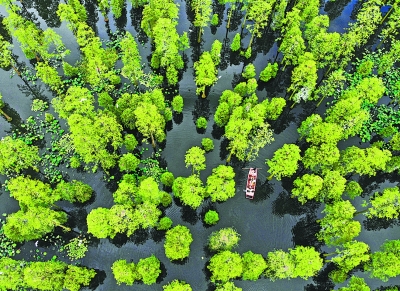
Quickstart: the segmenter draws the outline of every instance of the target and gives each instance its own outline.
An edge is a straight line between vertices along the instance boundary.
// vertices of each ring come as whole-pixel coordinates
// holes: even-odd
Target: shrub
[[[69,243],[64,246],[67,252],[68,257],[72,260],[76,260],[84,258],[86,253],[88,250],[88,242],[86,238],[82,237],[78,237],[71,239]]]
[[[192,291],[192,290],[191,286],[184,281],[174,280],[172,282],[168,284],[163,286],[163,290],[166,291]]]
[[[161,183],[168,187],[171,187],[173,183],[175,178],[174,179],[174,175],[170,172],[165,172],[161,175],[160,179]]]
[[[266,262],[262,255],[260,254],[254,254],[253,252],[249,251],[242,255],[243,269],[242,279],[245,280],[249,280],[256,281],[259,277],[265,270],[267,266]]]
[[[242,74],[242,76],[246,79],[250,79],[255,77],[256,75],[255,66],[252,64],[248,64],[244,69],[244,70]]]
[[[219,221],[219,217],[218,212],[217,212],[213,210],[208,210],[210,211],[207,211],[204,218],[204,222],[209,225],[215,225]]]
[[[170,194],[166,192],[163,191],[163,195],[161,199],[161,203],[164,207],[168,207],[172,202],[172,198]]]
[[[208,123],[206,118],[204,117],[199,117],[196,122],[196,127],[200,129],[206,129],[207,127],[207,123]]]
[[[130,134],[126,134],[124,138],[124,144],[126,148],[128,151],[132,151],[137,147],[138,143],[134,135]]]
[[[135,270],[135,266],[134,263],[129,263],[128,264],[126,260],[118,260],[113,263],[111,268],[118,285],[122,284],[123,283],[127,285],[133,285],[134,281],[136,280],[138,276]]]
[[[189,229],[186,226],[178,225],[173,228],[167,231],[164,245],[166,257],[171,260],[181,260],[189,256],[190,252],[190,246],[193,240],[192,236]]]
[[[210,263],[207,267],[210,271],[212,273],[211,280],[213,282],[219,281],[226,282],[230,280],[241,276],[243,271],[242,260],[241,256],[237,253],[234,253],[230,251],[223,251],[216,254],[210,259]]]
[[[230,47],[232,51],[238,51],[240,49],[241,45],[241,38],[240,33],[236,33],[234,37]]]
[[[174,96],[171,104],[173,110],[178,113],[181,113],[183,109],[184,103],[183,97],[180,95]]]
[[[118,165],[121,172],[133,172],[137,167],[140,163],[140,159],[137,158],[134,154],[130,153],[123,154],[119,161]]]
[[[208,245],[209,249],[213,251],[230,250],[237,245],[240,239],[240,235],[232,228],[224,228],[217,231],[213,232],[210,236],[208,240]]]
[[[213,14],[211,21],[211,25],[213,26],[217,26],[219,22],[218,15],[219,14]]]
[[[201,143],[205,151],[210,151],[214,149],[214,144],[212,139],[208,138],[203,138]]]
[[[268,63],[268,65],[261,71],[260,76],[260,80],[266,82],[270,80],[270,79],[275,77],[278,71],[278,64],[276,63],[270,64],[272,63]]]
[[[158,230],[166,230],[170,229],[173,223],[173,221],[168,217],[164,217],[162,218],[161,218],[157,227]]]
[[[143,282],[144,284],[149,285],[155,284],[157,279],[159,276],[161,272],[160,265],[161,265],[159,259],[153,255],[149,257],[144,259],[140,259],[136,267],[136,272]]]

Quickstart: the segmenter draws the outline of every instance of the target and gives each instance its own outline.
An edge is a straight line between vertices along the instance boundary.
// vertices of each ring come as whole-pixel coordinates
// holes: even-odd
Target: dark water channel
[[[83,265],[99,271],[90,289],[95,290],[162,290],[162,286],[176,278],[190,283],[194,291],[214,290],[205,267],[211,255],[206,250],[207,238],[211,232],[224,227],[235,227],[242,239],[235,250],[241,253],[251,250],[266,257],[267,253],[276,249],[286,250],[297,245],[310,245],[327,252],[331,251],[316,240],[314,235],[318,228],[315,219],[320,216],[321,206],[312,203],[302,206],[290,197],[291,180],[265,182],[267,176],[265,159],[272,157],[274,151],[286,143],[295,143],[298,137],[296,130],[299,123],[314,110],[314,106],[306,104],[285,113],[273,126],[275,130],[275,141],[261,151],[257,160],[246,165],[263,168],[259,174],[256,196],[253,202],[244,198],[246,172],[242,170],[243,164],[232,161],[236,174],[236,196],[223,204],[213,204],[206,202],[196,212],[173,202],[165,214],[172,219],[175,225],[182,224],[190,228],[194,238],[189,259],[183,264],[173,264],[165,257],[162,236],[154,231],[139,231],[129,239],[117,236],[114,240],[104,239],[92,240],[86,257],[79,262]],[[201,144],[201,138],[208,137],[214,139],[215,149],[206,155],[207,167],[200,175],[204,182],[215,166],[226,163],[225,141],[213,129],[213,114],[218,103],[218,98],[223,90],[233,88],[232,79],[237,81],[244,65],[241,59],[230,53],[229,46],[236,31],[226,32],[224,20],[218,28],[205,29],[202,46],[189,49],[186,53],[187,67],[179,84],[179,92],[184,98],[185,105],[181,122],[174,122],[167,134],[167,141],[162,153],[169,170],[176,176],[190,176],[190,170],[185,168],[184,154],[190,147]],[[32,99],[39,95],[50,100],[53,95],[39,82],[30,88],[18,77],[10,78],[10,71],[0,70],[0,90],[7,105],[4,110],[14,119],[11,124],[0,118],[0,137],[7,135],[33,113],[30,109]],[[135,262],[153,254],[162,261],[163,272],[158,284],[150,286],[136,283],[132,286],[117,285],[111,271],[111,264],[120,258]],[[195,93],[193,61],[198,59],[198,53],[209,49],[215,38],[226,44],[222,56],[219,82],[209,91],[208,99],[199,99]],[[97,195],[90,205],[79,207],[66,203],[59,205],[75,216],[73,224],[76,231],[86,231],[86,215],[95,207],[112,207],[113,201],[109,185],[102,179],[103,173],[99,172],[94,174],[69,171],[69,178],[81,180],[91,185]],[[249,291],[274,290],[290,291],[301,290],[333,290],[343,285],[335,286],[327,280],[327,271],[322,270],[320,275],[313,279],[283,280],[272,282],[268,279],[261,279],[255,282],[236,280],[235,285]],[[51,27],[63,37],[63,41],[72,52],[67,61],[74,63],[78,58],[74,37],[64,24],[60,24],[55,13],[58,1],[24,1],[30,12],[34,13],[43,28]],[[330,15],[332,31],[343,32],[351,18],[353,9],[357,9],[357,1],[340,0],[321,4],[321,13]],[[397,221],[384,225],[363,222],[363,230],[358,239],[369,244],[372,251],[376,251],[385,239],[398,239]],[[255,64],[258,75],[270,59],[274,59],[277,52],[273,34],[269,34],[255,41],[254,50],[258,51],[257,57],[246,61]],[[117,22],[110,17],[110,27],[114,32],[117,28],[129,30],[133,35],[137,35],[138,17],[128,2],[125,14]],[[268,97],[284,96],[290,77],[282,75],[266,87],[260,87],[258,94],[260,101]],[[94,3],[85,2],[89,22],[102,39],[108,39],[107,26],[102,15],[98,12]],[[195,30],[187,18],[188,9],[184,1],[177,1],[180,5],[180,18],[178,26],[178,34],[191,29],[191,45],[195,44],[196,35]],[[398,183],[395,176],[392,181],[378,177],[374,180],[362,181],[367,194]],[[0,213],[12,213],[19,209],[18,204],[4,190],[0,196]],[[201,216],[207,209],[217,209],[221,220],[216,226],[205,228],[201,220]],[[386,283],[368,278],[359,270],[355,275],[363,277],[371,288],[400,284],[400,280],[396,278]],[[208,130],[201,134],[197,133],[194,121],[199,116],[209,116]],[[22,247],[23,252],[15,258],[33,259],[30,250],[37,249],[32,241]],[[14,40],[14,53],[19,56],[19,60],[29,64],[18,47],[18,43]],[[144,62],[149,54],[149,42],[140,47]],[[52,256],[52,250],[39,241],[39,250],[48,252],[48,257]],[[358,144],[358,138],[341,145],[346,147],[350,142]],[[245,46],[248,42],[249,34],[241,41]],[[317,109],[323,114],[324,105]],[[4,182],[5,177],[0,177],[0,181]]]

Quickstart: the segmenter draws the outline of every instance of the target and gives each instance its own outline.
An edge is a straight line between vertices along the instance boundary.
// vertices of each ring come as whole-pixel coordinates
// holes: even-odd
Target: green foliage
[[[256,75],[255,66],[251,63],[247,65],[244,69],[242,75],[245,79],[250,79],[255,77]]]
[[[155,179],[151,177],[147,177],[141,181],[136,194],[136,199],[137,197],[138,202],[148,202],[157,205],[160,203],[163,196],[163,192],[159,190],[158,184],[155,180]]]
[[[271,176],[267,179],[272,179],[273,176],[275,176],[277,180],[281,180],[281,178],[293,175],[296,171],[298,167],[298,162],[300,159],[300,150],[298,146],[294,144],[284,144],[281,149],[276,150],[272,159],[266,159],[266,163],[269,167],[268,173],[269,172]]]
[[[331,274],[334,281],[337,282],[338,276],[334,276],[337,271],[346,274],[361,264],[369,262],[370,258],[370,251],[369,247],[366,243],[362,242],[354,241],[349,241],[351,242],[344,243],[341,248],[336,250],[335,255],[330,261],[334,263],[339,269],[334,271]]]
[[[115,231],[110,224],[110,210],[106,208],[99,207],[99,208],[92,209],[87,216],[87,220],[88,232],[89,233],[93,234],[95,237],[100,238],[105,238],[109,236],[112,238],[116,235]]]
[[[61,196],[57,195],[57,193],[53,192],[49,184],[46,184],[38,180],[34,180],[23,176],[19,176],[8,181],[7,187],[10,192],[10,196],[15,198],[19,202],[21,209],[26,210],[30,207],[51,207],[55,201],[59,200]]]
[[[173,221],[168,217],[165,217],[161,218],[157,226],[157,229],[160,230],[167,230],[171,228],[173,223]]]
[[[218,284],[217,289],[216,287],[215,291],[242,291],[242,288],[236,287],[233,282],[226,282],[222,284]]]
[[[266,115],[266,119],[271,120],[277,120],[283,111],[283,110],[286,105],[286,101],[284,98],[280,97],[274,97],[270,100],[266,99],[261,103],[265,106]]]
[[[206,212],[204,218],[204,222],[209,225],[213,225],[217,224],[219,220],[219,216],[217,211],[211,210],[210,210]]]
[[[136,272],[135,264],[133,263],[127,263],[127,261],[122,259],[114,262],[111,267],[113,275],[116,280],[118,285],[122,284],[123,283],[129,286],[133,285],[134,281],[138,279],[138,275]]]
[[[363,190],[359,184],[355,181],[349,181],[346,186],[345,189],[345,191],[350,198],[353,199],[361,194]]]
[[[296,178],[296,179],[293,183],[294,187],[292,190],[292,195],[295,197],[303,204],[310,200],[315,199],[317,198],[319,193],[323,187],[323,180],[320,176],[312,174],[306,174],[301,177]]]
[[[211,20],[210,24],[213,26],[217,26],[219,23],[218,14],[213,14]]]
[[[15,173],[19,173],[23,170],[29,168],[37,169],[37,164],[40,160],[38,152],[38,148],[35,146],[30,146],[26,144],[20,139],[13,139],[8,136],[0,140],[0,174]]]
[[[31,264],[24,268],[24,281],[26,285],[30,287],[35,289],[48,290],[63,290],[64,281],[65,263],[57,261],[49,261],[47,262],[36,262]]]
[[[205,169],[206,167],[205,162],[206,160],[205,155],[205,151],[199,147],[197,146],[193,146],[188,150],[186,151],[185,158],[185,163],[186,167],[192,166],[192,173],[197,172],[198,172]]]
[[[241,256],[237,253],[234,253],[230,251],[226,250],[216,254],[210,259],[210,263],[207,267],[212,274],[210,280],[213,282],[221,281],[222,282],[226,282],[232,279],[237,278],[241,276],[243,271],[242,260]]]
[[[281,250],[277,250],[272,252],[269,252],[267,258],[267,263],[266,276],[270,278],[271,280],[300,277],[306,280],[310,277],[315,275],[323,266],[323,262],[321,258],[319,253],[312,247],[297,246],[293,249],[289,249],[288,253]]]
[[[384,189],[382,193],[376,192],[370,200],[371,206],[366,214],[366,216],[370,218],[375,217],[388,219],[392,219],[398,217],[400,212],[400,205],[397,204],[400,198],[400,194],[398,186],[393,188],[388,188]]]
[[[44,101],[39,99],[34,99],[32,102],[31,110],[36,112],[37,111],[46,111],[48,108],[49,107],[47,102]]]
[[[260,80],[264,82],[268,82],[268,81],[276,76],[278,71],[278,63],[268,63],[268,64],[260,73],[260,77],[259,75]]]
[[[17,254],[21,253],[19,249],[17,249],[17,244],[6,236],[5,236],[3,228],[4,221],[0,219],[0,226],[1,224],[0,231],[0,259],[6,257],[12,257],[16,254]],[[2,286],[1,284],[0,282],[0,286]]]
[[[156,147],[155,140],[162,142],[166,136],[164,131],[166,122],[164,118],[160,113],[156,105],[152,104],[144,103],[140,103],[138,107],[134,110],[134,114],[136,119],[136,126],[138,130],[142,133],[145,139],[151,139],[151,143],[154,148]]]
[[[339,288],[338,291],[368,291],[372,290],[370,288],[365,282],[363,278],[355,277],[357,276],[352,276],[347,286]]]
[[[323,187],[320,193],[321,199],[320,197],[320,201],[328,203],[333,201],[337,201],[341,199],[342,195],[345,190],[346,186],[346,179],[340,175],[341,174],[337,171],[327,171],[325,174],[323,183]]]
[[[199,117],[196,121],[196,127],[200,129],[205,129],[207,128],[207,124],[208,122],[206,118],[204,117]]]
[[[153,255],[149,257],[144,259],[140,259],[136,266],[136,274],[137,272],[139,278],[143,281],[144,284],[149,285],[155,284],[157,279],[161,272],[160,265],[161,265],[159,260]]]
[[[193,241],[193,239],[189,229],[182,225],[178,225],[170,229],[166,233],[166,238],[164,244],[165,251],[166,257],[172,261],[176,260],[180,260],[184,259],[188,257],[190,253],[190,246]]]
[[[214,232],[209,236],[208,241],[208,246],[211,251],[217,251],[230,250],[238,245],[239,239],[240,241],[240,236],[236,231],[235,229],[229,227],[227,228],[223,228],[219,230]]]
[[[203,147],[203,149],[207,152],[212,151],[214,148],[214,144],[212,139],[208,138],[203,138],[201,143]]]
[[[172,202],[172,198],[170,194],[166,192],[163,192],[163,195],[161,199],[161,204],[165,207],[166,207],[170,206]]]
[[[174,96],[172,101],[171,104],[172,108],[175,112],[180,113],[183,111],[184,101],[182,96],[180,95],[176,95],[178,96]]]
[[[199,95],[202,94],[202,98],[206,97],[205,93],[206,87],[211,86],[218,81],[217,74],[218,72],[216,68],[216,64],[214,63],[213,58],[210,52],[206,51],[201,54],[199,61],[194,62],[194,67],[196,76],[195,80],[197,88],[195,93]]]
[[[211,197],[211,202],[217,202],[215,201],[222,202],[227,200],[230,198],[234,197],[236,191],[234,177],[235,179],[235,172],[231,166],[219,165],[218,167],[213,169],[211,175],[207,179],[206,191],[207,195]]]
[[[62,198],[63,199],[72,202],[72,203],[77,202],[83,203],[87,201],[92,197],[93,191],[93,190],[89,185],[77,180],[72,180],[71,182],[67,182],[63,181],[59,182],[54,190],[55,195]]]
[[[192,290],[191,286],[184,281],[180,281],[175,279],[176,280],[174,280],[166,285],[163,286],[163,290],[166,291],[192,291]]]
[[[236,33],[234,37],[230,46],[230,47],[232,51],[238,51],[240,49],[241,45],[241,38],[240,33]]]
[[[25,212],[20,210],[7,216],[6,223],[4,226],[4,234],[10,239],[16,242],[21,242],[40,238],[46,234],[52,232],[56,226],[60,226],[67,221],[67,215],[63,212],[59,212],[43,207],[33,207]]]
[[[173,173],[166,171],[168,172],[164,172],[161,176],[160,179],[161,183],[168,187],[171,187],[173,184],[175,178],[174,177]]]
[[[130,172],[134,172],[140,163],[140,159],[137,158],[134,154],[130,153],[126,153],[121,156],[118,163],[120,171],[123,172],[129,173]]]
[[[265,270],[267,267],[266,261],[265,260],[261,254],[256,254],[250,251],[247,252],[246,252],[242,255],[243,269],[242,279],[247,280],[256,281]]]
[[[400,262],[399,258],[400,242],[399,240],[387,240],[380,246],[380,250],[371,254],[371,259],[370,263],[365,266],[365,270],[369,272],[371,278],[377,278],[385,282],[390,278],[398,276],[400,273]]]
[[[77,237],[72,239],[63,247],[66,249],[68,257],[73,261],[74,260],[78,260],[84,258],[86,253],[88,250],[88,241],[85,237],[81,237],[79,236]]]
[[[206,195],[204,187],[202,182],[198,175],[192,175],[186,178],[181,177],[175,178],[172,188],[175,197],[177,197],[181,200],[183,204],[187,205],[195,209],[200,206],[202,202]]]
[[[138,145],[138,141],[136,139],[134,135],[130,134],[126,134],[124,137],[124,144],[127,150],[129,151],[133,151],[136,147]]]
[[[324,241],[328,245],[339,245],[350,241],[357,236],[358,236],[361,230],[361,226],[360,222],[353,220],[356,210],[352,204],[348,201],[338,201],[331,205],[327,204],[326,203],[324,211],[325,215],[322,219],[318,221],[321,226],[321,231],[317,234],[317,238]]]
[[[88,269],[84,267],[81,267],[72,265],[68,265],[68,267],[65,273],[64,283],[63,287],[71,291],[78,291],[80,290],[82,286],[89,286],[91,279],[95,278],[96,272],[96,271],[92,269]]]

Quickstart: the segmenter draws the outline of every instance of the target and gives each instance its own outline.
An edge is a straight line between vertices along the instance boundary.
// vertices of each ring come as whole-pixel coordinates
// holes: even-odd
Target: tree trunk
[[[241,26],[242,30],[244,28],[246,20],[247,20],[247,9],[246,12]]]
[[[362,214],[368,212],[369,209],[365,209],[365,210],[355,212],[353,216],[354,217],[359,214]]]
[[[202,27],[200,27],[199,30],[198,39],[198,43],[201,43],[202,29]]]
[[[156,148],[156,144],[152,133],[151,135],[151,140],[153,149],[154,148]]]
[[[228,28],[230,28],[230,24],[232,13],[232,6],[228,14],[228,18],[226,28],[230,29]]]
[[[206,98],[206,93],[205,95],[206,87],[207,86],[204,86],[202,92],[202,98]]]
[[[269,176],[268,176],[267,180],[272,180],[272,179],[274,175],[272,174]]]
[[[0,109],[0,113],[5,117],[8,122],[11,122],[12,120],[12,118],[5,113],[2,109]]]
[[[249,42],[248,47],[247,49],[251,48],[252,43],[254,38],[254,34],[252,34]]]
[[[231,159],[232,155],[232,151],[231,151],[228,156],[226,161],[228,162],[226,163],[229,163]]]

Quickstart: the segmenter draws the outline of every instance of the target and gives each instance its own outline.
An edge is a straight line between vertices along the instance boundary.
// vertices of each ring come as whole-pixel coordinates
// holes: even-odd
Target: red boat
[[[247,180],[246,191],[245,189],[246,194],[246,198],[251,199],[255,198],[254,197],[256,184],[257,174],[257,168],[250,168],[249,171]]]

